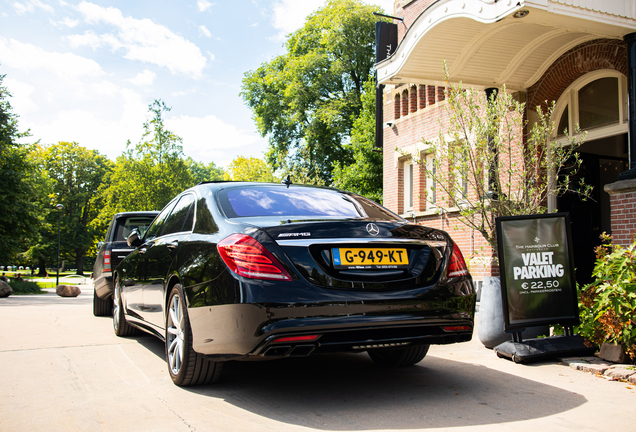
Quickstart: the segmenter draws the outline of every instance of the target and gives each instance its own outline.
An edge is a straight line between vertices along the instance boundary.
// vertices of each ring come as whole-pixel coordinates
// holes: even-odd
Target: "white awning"
[[[445,85],[443,61],[446,61],[452,83],[462,82],[466,85],[478,88],[499,87],[504,84],[511,90],[525,90],[538,80],[550,65],[565,52],[582,43],[600,38],[622,40],[623,36],[636,31],[636,0],[541,0],[525,1],[503,0],[438,0],[426,9],[411,25],[393,55],[376,65],[379,84],[415,83],[420,84]]]

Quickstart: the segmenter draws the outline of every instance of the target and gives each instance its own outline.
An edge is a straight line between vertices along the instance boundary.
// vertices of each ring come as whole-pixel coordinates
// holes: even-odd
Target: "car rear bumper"
[[[475,294],[459,298],[464,301],[426,301],[411,299],[387,302],[331,302],[324,304],[238,304],[190,308],[189,313],[193,336],[193,349],[200,353],[228,359],[235,358],[278,358],[288,356],[302,356],[319,353],[334,352],[357,352],[383,348],[394,348],[425,344],[445,344],[468,341],[472,338],[474,323]],[[296,336],[317,336],[312,340],[277,341],[282,337],[288,338]]]

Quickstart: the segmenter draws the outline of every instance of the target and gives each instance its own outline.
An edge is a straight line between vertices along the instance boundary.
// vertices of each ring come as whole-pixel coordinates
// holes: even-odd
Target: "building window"
[[[401,114],[401,100],[400,95],[401,94],[397,93],[394,98],[394,119],[396,120],[400,118]]]
[[[409,95],[408,90],[404,90],[402,93],[402,105],[401,116],[403,117],[408,115],[409,113]]]
[[[627,78],[615,70],[603,70],[590,73],[577,80],[566,89],[555,106],[554,115],[557,128],[554,134],[559,137],[565,137],[564,130],[567,129],[568,135],[572,136],[575,131],[575,125],[588,132],[587,141],[617,134],[627,129]]]
[[[618,78],[612,77],[607,77],[596,80],[584,86],[578,92],[579,118],[579,124],[582,130],[600,126],[618,123],[619,119],[619,89]]]
[[[427,210],[436,208],[437,197],[436,194],[436,183],[435,179],[436,173],[436,168],[434,162],[434,154],[430,154],[425,157],[426,163],[426,206]]]
[[[408,162],[404,162],[404,213],[411,211],[413,211],[414,193],[414,164],[410,161],[406,161]]]

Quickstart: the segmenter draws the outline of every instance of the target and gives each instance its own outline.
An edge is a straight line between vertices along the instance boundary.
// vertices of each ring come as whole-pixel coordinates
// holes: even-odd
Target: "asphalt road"
[[[309,431],[411,431],[461,430],[472,431],[630,431],[636,429],[636,390],[626,383],[607,381],[553,362],[520,365],[501,359],[480,344],[476,335],[472,342],[445,346],[433,346],[424,360],[416,366],[402,369],[383,369],[375,366],[365,354],[337,355],[264,362],[227,362],[222,380],[216,384],[202,387],[180,388],[172,384],[166,369],[162,343],[151,336],[119,338],[114,335],[110,318],[97,318],[92,315],[92,290],[84,285],[82,294],[76,298],[61,298],[53,294],[34,296],[11,296],[0,301],[0,431]]]

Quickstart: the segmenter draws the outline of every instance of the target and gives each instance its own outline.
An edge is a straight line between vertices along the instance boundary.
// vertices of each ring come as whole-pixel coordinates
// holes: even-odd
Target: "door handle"
[[[147,250],[146,248],[140,248],[139,251],[140,254],[145,254]]]
[[[171,250],[175,249],[178,245],[178,239],[176,239],[167,244],[167,248],[171,249]]]

